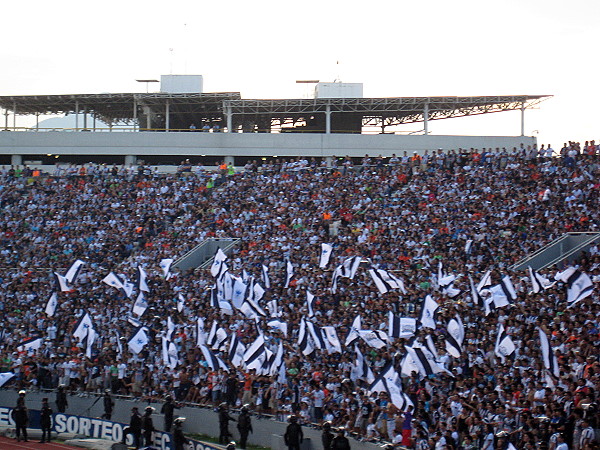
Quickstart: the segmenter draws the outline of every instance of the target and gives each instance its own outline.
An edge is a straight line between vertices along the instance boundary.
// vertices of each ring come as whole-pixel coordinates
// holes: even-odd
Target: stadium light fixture
[[[149,90],[149,83],[158,83],[159,81],[160,80],[152,79],[138,79],[135,81],[142,83],[146,83],[146,91],[148,94]]]

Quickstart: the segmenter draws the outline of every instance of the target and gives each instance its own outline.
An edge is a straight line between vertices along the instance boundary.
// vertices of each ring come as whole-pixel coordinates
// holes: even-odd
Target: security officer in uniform
[[[239,444],[241,449],[246,449],[248,434],[253,432],[249,409],[248,405],[244,405],[241,410],[241,413],[238,418],[238,423],[237,427],[240,434],[240,440]]]
[[[48,398],[43,398],[40,418],[40,423],[42,431],[42,435],[40,443],[49,442],[51,441],[51,436],[52,414],[53,412],[48,403]]]
[[[288,418],[290,423],[287,427],[284,436],[284,440],[289,450],[299,450],[301,444],[303,440],[303,434],[301,426],[298,424],[298,420],[297,416],[293,415]]]
[[[102,417],[103,418],[107,420],[111,420],[112,414],[114,407],[115,403],[110,394],[111,391],[108,389],[106,389],[103,397],[104,413]]]
[[[331,450],[349,450],[351,449],[349,441],[345,436],[345,431],[344,427],[339,427],[337,430],[337,436],[333,440],[330,447]]]
[[[229,415],[228,410],[228,406],[226,402],[222,402],[219,407],[219,426],[220,430],[219,441],[220,444],[224,444],[228,442],[230,436],[232,436],[228,429],[228,425],[229,421],[237,421]]]
[[[130,425],[124,428],[123,433],[123,438],[122,443],[125,444],[127,435],[130,434],[133,436],[133,444],[136,449],[139,448],[141,436],[142,426],[142,419],[138,411],[138,407],[132,407],[132,413],[130,419]]]
[[[329,450],[331,448],[331,444],[334,438],[334,435],[331,430],[331,422],[327,421],[323,424],[322,443],[323,447],[325,450]]]
[[[29,421],[28,410],[25,404],[25,398],[26,392],[25,390],[21,390],[18,397],[16,406],[12,413],[13,419],[15,423],[16,429],[16,440],[19,442],[21,439],[21,434],[22,434],[24,442],[28,442],[27,433],[27,426]]]
[[[153,445],[152,439],[152,435],[155,430],[153,425],[153,421],[151,416],[155,409],[150,406],[146,406],[144,415],[142,418],[142,427],[144,440],[144,444],[149,447]]]
[[[174,450],[184,450],[184,447],[189,441],[185,436],[182,429],[183,422],[187,419],[183,417],[179,417],[173,421],[174,428],[173,433]]]

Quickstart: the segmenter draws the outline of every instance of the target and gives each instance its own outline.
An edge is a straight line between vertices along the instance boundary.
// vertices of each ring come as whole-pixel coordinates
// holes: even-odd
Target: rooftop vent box
[[[160,91],[164,93],[172,93],[176,94],[183,93],[203,93],[203,75],[161,75],[161,82]]]

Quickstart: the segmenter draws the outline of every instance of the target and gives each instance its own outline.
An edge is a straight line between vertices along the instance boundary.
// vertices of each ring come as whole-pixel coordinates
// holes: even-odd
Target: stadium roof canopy
[[[0,107],[5,110],[5,114],[28,115],[69,114],[89,113],[107,123],[147,123],[149,128],[186,129],[193,123],[197,125],[218,123],[229,128],[270,130],[274,126],[294,128],[301,121],[308,131],[312,123],[313,131],[320,129],[324,130],[326,121],[330,131],[338,130],[360,132],[361,127],[370,126],[384,127],[433,120],[532,108],[551,96],[539,95],[449,97],[336,98],[294,99],[242,99],[239,92],[225,93],[191,93],[187,94],[159,93],[92,94],[68,95],[0,96]]]

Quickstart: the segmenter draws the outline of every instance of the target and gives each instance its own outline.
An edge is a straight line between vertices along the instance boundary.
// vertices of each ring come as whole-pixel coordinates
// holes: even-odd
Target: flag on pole
[[[256,302],[246,299],[242,304],[239,310],[243,313],[246,318],[253,319],[257,319],[261,317],[267,317],[266,313]]]
[[[286,282],[284,287],[287,288],[294,274],[294,269],[292,264],[290,260],[288,258],[286,261]]]
[[[61,275],[56,272],[54,272],[54,274],[58,290],[62,292],[68,292],[72,290],[70,286],[66,277]]]
[[[414,336],[417,326],[417,320],[413,318],[404,317],[396,316],[390,310],[389,314],[388,335],[391,338],[403,338],[405,339]]]
[[[436,311],[439,306],[433,299],[431,295],[427,295],[422,303],[421,315],[419,320],[421,327],[426,328],[436,329]]]
[[[180,314],[183,310],[185,305],[185,298],[183,294],[181,293],[179,293],[177,299],[177,310]]]
[[[144,346],[148,344],[149,338],[147,332],[147,327],[141,326],[135,330],[131,337],[128,341],[128,346],[131,352],[135,354],[139,354],[142,350]]]
[[[542,329],[538,327],[538,331],[539,335],[542,354],[542,359],[545,367],[550,373],[556,377],[560,376],[560,372],[557,358],[553,350],[546,334]]]
[[[137,268],[136,284],[139,291],[148,292],[150,292],[150,290],[147,283],[147,275],[145,271],[142,267],[138,265]]]
[[[197,348],[201,345],[206,345],[206,342],[207,338],[206,333],[204,329],[204,318],[198,316],[197,321],[196,334]]]
[[[266,265],[262,264],[261,269],[261,273],[263,284],[264,284],[266,289],[269,289],[270,287],[269,273],[269,269]]]
[[[82,261],[78,259],[71,266],[67,271],[65,275],[66,280],[69,284],[73,284],[76,280],[82,268],[85,263]]]
[[[307,321],[306,326],[309,332],[312,337],[314,344],[316,348],[321,350],[326,349],[325,341],[322,334],[320,327],[309,321]]]
[[[43,338],[39,337],[32,337],[24,340],[20,342],[17,346],[18,351],[32,353],[41,348],[43,342]]]
[[[565,283],[567,287],[567,301],[570,307],[587,297],[592,293],[594,287],[590,277],[585,273],[574,267],[569,267],[564,271],[558,273],[555,277],[556,281],[561,281]]]
[[[553,283],[548,279],[532,269],[529,265],[528,270],[529,274],[532,285],[532,293],[538,293],[551,287],[556,283]]]
[[[227,255],[223,252],[221,248],[218,248],[215,254],[212,265],[211,266],[211,274],[213,277],[217,277],[222,271],[223,269],[222,265],[227,258]]]
[[[45,312],[49,317],[53,317],[56,311],[57,306],[58,302],[58,296],[56,292],[53,292],[48,301],[45,308]]]
[[[380,349],[386,346],[388,342],[388,338],[387,334],[383,331],[379,330],[360,330],[358,332],[361,338],[370,346],[375,348]]]
[[[237,367],[241,367],[244,361],[244,355],[246,351],[245,345],[243,344],[235,333],[233,333],[230,342],[228,357],[233,366]]]
[[[7,382],[15,376],[16,375],[12,372],[3,372],[5,373],[0,373],[0,387],[4,386]]]
[[[402,293],[406,294],[406,292],[403,281],[392,274],[384,270],[372,268],[368,270],[368,271],[376,286],[380,293],[384,294],[388,292],[393,289],[399,289]]]
[[[171,316],[168,316],[167,319],[167,327],[165,335],[168,340],[170,341],[172,338],[173,334],[175,330],[175,324],[172,319]]]
[[[505,331],[503,324],[499,324],[498,329],[496,342],[495,349],[495,353],[501,360],[504,364],[505,358],[513,354],[516,349],[515,344]]]
[[[229,368],[225,362],[211,351],[208,347],[203,345],[204,346],[200,346],[203,356],[206,361],[211,369],[216,371],[217,370],[222,369],[229,372]]]
[[[298,347],[305,356],[310,355],[314,351],[314,347],[311,339],[310,338],[310,333],[307,329],[306,320],[302,318],[300,323],[300,327],[298,335]]]
[[[168,281],[171,277],[170,269],[172,264],[174,260],[170,258],[165,258],[160,261],[159,266],[161,269],[163,273],[163,277]]]
[[[81,341],[87,336],[89,329],[93,328],[91,317],[87,312],[84,312],[79,319],[74,327],[73,336],[77,338]]]
[[[146,299],[143,291],[140,291],[133,305],[132,312],[139,317],[140,317],[144,314],[148,307],[148,303]]]
[[[274,318],[267,321],[266,325],[270,327],[280,331],[287,337],[288,327],[287,322],[282,321],[276,318]]]
[[[348,332],[344,345],[348,347],[352,345],[361,338],[359,332],[362,326],[361,323],[361,319],[360,315],[357,315],[354,320]]]
[[[248,370],[253,369],[259,370],[262,366],[267,356],[265,349],[265,343],[263,335],[259,335],[253,343],[249,346],[244,354],[244,362]]]
[[[307,298],[306,300],[308,312],[308,316],[312,318],[313,317],[315,316],[314,309],[315,303],[315,297],[311,292],[307,290],[306,293]]]
[[[359,348],[355,344],[354,351],[355,349],[356,360],[355,364],[351,372],[351,378],[354,382],[358,379],[364,380],[368,383],[372,383],[375,379],[372,371],[362,353]]]
[[[108,285],[115,288],[124,291],[125,289],[125,285],[124,287],[125,280],[122,279],[118,276],[112,272],[111,272],[101,281]]]
[[[320,268],[323,269],[326,267],[330,259],[332,252],[333,246],[330,244],[326,243],[322,243],[321,246],[321,251],[319,265]]]
[[[244,283],[242,278],[232,276],[233,281],[231,301],[232,304],[235,308],[240,309],[246,297],[246,293],[248,286]]]
[[[321,328],[327,350],[329,354],[336,353],[342,353],[341,343],[340,343],[335,327],[331,326],[325,326]]]
[[[464,340],[464,326],[459,316],[457,316],[449,321],[447,325],[447,330],[445,346],[446,346],[446,350],[452,357],[459,358],[462,352],[462,344]]]

